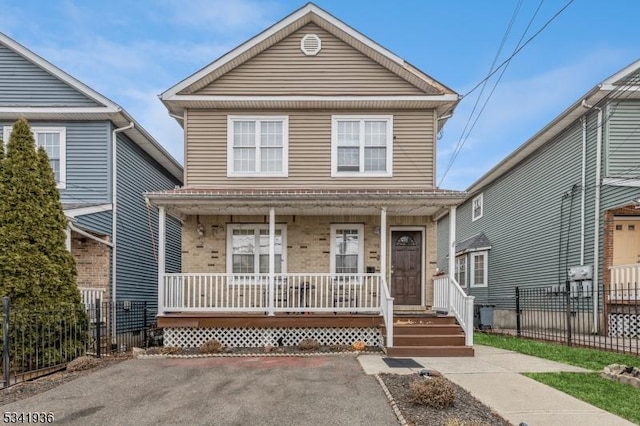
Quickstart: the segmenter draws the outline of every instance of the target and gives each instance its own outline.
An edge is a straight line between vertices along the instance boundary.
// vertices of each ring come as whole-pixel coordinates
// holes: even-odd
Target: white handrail
[[[383,276],[381,286],[383,296],[381,302],[381,309],[384,320],[386,332],[386,348],[393,347],[393,324],[394,318],[393,305],[394,299],[391,295],[385,278]]]
[[[453,276],[439,276],[434,279],[434,300],[433,309],[437,311],[445,311],[454,315],[465,333],[465,343],[468,347],[473,345],[473,322],[474,296],[467,295],[457,282]]]

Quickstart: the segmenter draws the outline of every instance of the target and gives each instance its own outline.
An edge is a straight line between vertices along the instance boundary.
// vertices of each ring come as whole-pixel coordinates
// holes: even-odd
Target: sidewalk
[[[584,369],[496,348],[476,345],[474,358],[431,358],[417,357],[413,359],[426,368],[436,370],[444,374],[446,378],[467,390],[476,398],[515,425],[525,422],[528,426],[559,425],[568,426],[633,425],[630,422],[545,385],[519,374],[526,372],[589,372]],[[390,368],[382,360],[381,355],[362,355],[358,358],[366,374],[390,373],[397,374],[409,374],[418,372],[422,368]]]

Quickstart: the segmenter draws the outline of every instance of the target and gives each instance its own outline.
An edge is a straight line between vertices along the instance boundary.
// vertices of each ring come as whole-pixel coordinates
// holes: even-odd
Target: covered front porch
[[[272,333],[283,327],[306,330],[300,336],[313,329],[368,329],[363,339],[393,347],[394,313],[431,314],[434,304],[435,246],[435,225],[431,216],[441,207],[454,209],[462,195],[456,192],[434,191],[291,191],[269,192],[182,190],[148,194],[149,201],[160,209],[159,242],[158,323],[180,328],[189,327],[203,328],[203,324],[223,324],[231,328],[270,329]],[[164,252],[164,221],[167,213],[177,216],[183,221],[182,273],[166,273]],[[348,332],[347,341],[356,338],[357,332]],[[379,337],[367,334],[374,329]]]

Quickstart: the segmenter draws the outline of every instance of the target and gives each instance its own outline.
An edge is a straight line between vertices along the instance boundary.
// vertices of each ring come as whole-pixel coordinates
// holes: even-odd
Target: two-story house
[[[499,328],[516,328],[516,289],[540,289],[533,309],[550,311],[529,320],[544,328],[560,327],[566,316],[563,291],[568,282],[572,303],[581,306],[570,313],[576,331],[587,334],[596,333],[637,337],[639,332],[640,302],[640,172],[640,61],[636,61],[595,86],[552,121],[468,188],[466,200],[457,208],[455,224],[456,242],[455,265],[450,269],[448,230],[451,220],[448,210],[438,217],[438,260],[440,268],[453,272],[458,283],[475,297],[476,305],[495,305],[493,325]]]
[[[146,301],[149,308],[155,310],[157,300],[156,233],[158,217],[157,210],[147,206],[143,195],[146,191],[170,189],[182,184],[182,167],[164,148],[121,107],[7,36],[0,33],[0,124],[3,128],[3,140],[8,140],[13,122],[22,116],[29,121],[37,144],[46,148],[57,181],[65,214],[68,219],[68,246],[75,258],[78,272],[77,281],[86,304],[97,299],[117,301]],[[171,217],[167,224],[167,271],[180,271],[180,223]]]
[[[166,274],[160,252],[159,323],[165,329],[165,344],[195,346],[213,337],[229,346],[257,346],[280,343],[295,345],[303,338],[313,338],[324,344],[350,344],[359,339],[370,345],[392,346],[393,311],[425,315],[434,307],[433,275],[436,271],[436,233],[433,215],[437,210],[458,204],[465,194],[435,187],[436,136],[459,101],[458,94],[315,5],[308,4],[161,94],[160,99],[185,128],[185,184],[183,188],[146,194],[152,205],[183,220],[182,274]],[[448,353],[473,354],[457,324],[440,328],[452,336],[434,336],[431,346],[459,345]],[[411,337],[402,342],[396,332],[396,349],[411,345]],[[436,316],[420,322],[438,323]]]

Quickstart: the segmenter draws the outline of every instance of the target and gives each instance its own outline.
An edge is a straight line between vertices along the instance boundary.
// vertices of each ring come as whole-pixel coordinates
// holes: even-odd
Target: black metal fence
[[[516,336],[556,342],[572,346],[593,348],[640,355],[640,287],[620,290],[601,291],[598,298],[594,299],[593,294],[587,286],[567,282],[566,286],[516,288]]]
[[[146,346],[148,339],[148,332],[153,325],[154,317],[148,312],[146,302],[127,301],[109,302],[98,301],[89,305],[60,305],[53,309],[11,309],[9,298],[5,297],[3,301],[1,338],[2,349],[1,387],[6,387],[23,381],[33,379],[63,369],[69,361],[83,355],[93,355],[99,357],[116,352],[125,352],[135,346]]]
[[[87,353],[98,357],[114,352],[126,352],[135,346],[140,347],[146,346],[149,331],[155,318],[148,311],[146,302],[136,301],[111,301],[103,302],[97,301],[86,306],[90,321],[89,334],[89,341],[87,347]]]

